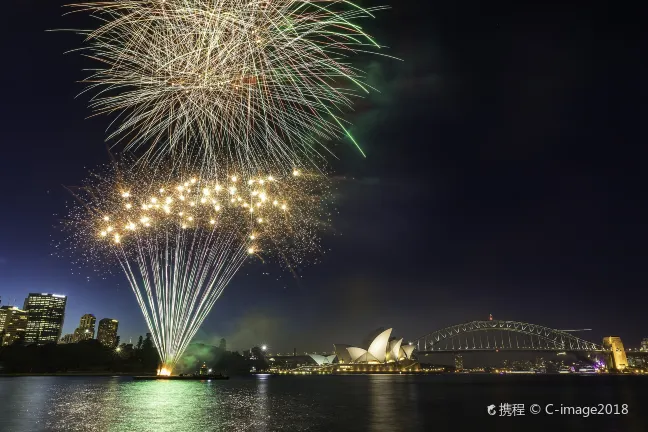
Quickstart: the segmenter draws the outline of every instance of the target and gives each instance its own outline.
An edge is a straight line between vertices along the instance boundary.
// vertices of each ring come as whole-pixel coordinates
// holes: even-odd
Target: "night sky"
[[[646,172],[645,150],[648,91],[642,14],[566,4],[551,6],[530,3],[409,1],[397,0],[390,11],[381,12],[367,27],[402,62],[376,56],[360,59],[370,83],[382,91],[357,104],[352,129],[368,156],[365,160],[346,142],[336,143],[336,182],[339,213],[322,243],[332,251],[321,257],[322,263],[301,269],[297,279],[272,264],[245,266],[223,294],[195,339],[211,343],[224,335],[235,350],[266,342],[273,351],[329,350],[333,343],[359,344],[374,327],[394,327],[394,334],[409,340],[445,326],[487,317],[523,321],[560,329],[593,328],[580,336],[599,343],[604,335],[620,335],[627,346],[636,347],[648,333],[645,317],[648,303]],[[76,271],[67,259],[52,256],[57,220],[71,197],[62,186],[80,184],[90,169],[109,161],[104,140],[108,117],[88,118],[87,96],[74,97],[82,90],[83,69],[93,63],[65,51],[79,46],[79,37],[69,33],[52,33],[45,30],[90,24],[79,17],[62,17],[64,0],[6,0],[3,6],[0,183],[0,293],[3,303],[22,302],[29,291],[67,294],[68,304],[64,333],[72,332],[83,313],[119,319],[122,342],[147,332],[133,294],[119,272],[105,280]]]

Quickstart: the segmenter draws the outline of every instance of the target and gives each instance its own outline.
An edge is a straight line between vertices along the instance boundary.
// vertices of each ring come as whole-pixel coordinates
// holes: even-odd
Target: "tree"
[[[140,334],[136,347],[136,349],[140,350],[141,349],[142,349],[143,342],[143,338]]]
[[[154,344],[150,333],[147,333],[146,336],[141,345],[141,355],[142,365],[146,371],[155,371],[158,366],[160,361],[159,356]]]
[[[145,350],[149,350],[154,347],[153,340],[152,342],[152,337],[150,333],[147,333],[146,336],[141,345],[141,349]],[[141,341],[141,337],[140,335],[140,339]]]

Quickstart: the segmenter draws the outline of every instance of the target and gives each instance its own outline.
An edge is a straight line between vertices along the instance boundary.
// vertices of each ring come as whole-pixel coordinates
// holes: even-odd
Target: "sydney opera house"
[[[391,338],[392,328],[386,330],[380,329],[372,333],[365,343],[366,348],[357,347],[344,344],[334,344],[335,354],[328,356],[310,354],[311,358],[324,370],[335,372],[392,372],[419,371],[419,364],[415,359],[413,354],[415,345],[403,345],[403,339]]]

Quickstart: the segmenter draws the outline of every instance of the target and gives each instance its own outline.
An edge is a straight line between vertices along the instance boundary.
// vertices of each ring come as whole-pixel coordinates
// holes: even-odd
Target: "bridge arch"
[[[498,320],[486,320],[482,321],[474,321],[450,326],[422,336],[416,340],[417,352],[432,352],[436,349],[441,350],[440,346],[445,342],[457,340],[461,341],[465,337],[466,345],[458,348],[453,347],[452,351],[469,350],[513,349],[511,350],[536,349],[567,351],[585,351],[589,352],[604,351],[602,346],[577,337],[567,332],[524,322]],[[509,336],[508,347],[502,337],[502,344],[498,347],[496,342],[491,348],[490,343],[485,348],[482,341],[481,346],[477,347],[473,336],[471,348],[468,336],[485,332],[507,332],[524,335],[531,338],[531,343],[536,338],[538,347],[514,347]]]

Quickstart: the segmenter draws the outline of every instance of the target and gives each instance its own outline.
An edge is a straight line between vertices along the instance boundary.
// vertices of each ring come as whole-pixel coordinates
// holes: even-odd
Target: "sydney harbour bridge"
[[[559,330],[539,325],[515,321],[495,320],[474,321],[450,326],[427,334],[415,340],[416,349],[419,354],[471,352],[480,351],[543,351],[584,353],[609,352],[609,350],[600,345],[575,336],[570,330]]]

